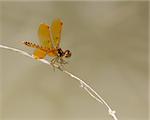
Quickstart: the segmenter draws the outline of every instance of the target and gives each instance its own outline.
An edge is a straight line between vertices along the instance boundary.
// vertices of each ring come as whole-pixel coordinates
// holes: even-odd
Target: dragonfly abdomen
[[[25,41],[26,42],[23,42],[26,46],[34,48],[40,49],[48,53],[51,52],[55,52],[57,50],[51,49],[46,47],[40,46],[34,43]]]
[[[42,47],[34,43],[29,42],[25,41],[26,42],[23,42],[26,46],[34,48],[44,49]]]

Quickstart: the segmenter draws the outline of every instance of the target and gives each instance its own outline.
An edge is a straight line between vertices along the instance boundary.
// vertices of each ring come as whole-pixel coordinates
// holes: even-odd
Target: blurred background
[[[32,54],[34,49],[24,46],[21,42],[25,40],[38,43],[37,31],[40,23],[44,22],[50,25],[55,18],[61,18],[63,22],[63,28],[61,40],[61,49],[68,49],[72,51],[72,57],[68,59],[69,64],[65,66],[67,70],[75,74],[93,87],[109,104],[117,113],[119,120],[148,120],[148,2],[110,2],[105,2],[0,2],[0,9],[1,39],[0,44],[20,49]],[[101,120],[113,120],[108,114],[106,107],[93,99],[82,89],[77,81],[56,69],[55,73],[52,68],[42,63],[17,53],[1,49],[0,50],[0,55],[1,59],[0,66],[1,70],[0,72],[2,105],[1,114],[2,120]],[[51,58],[47,57],[50,61]]]

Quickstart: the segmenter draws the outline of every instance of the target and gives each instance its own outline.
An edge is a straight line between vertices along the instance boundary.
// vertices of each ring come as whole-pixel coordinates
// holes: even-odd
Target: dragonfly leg
[[[53,68],[55,72],[55,68],[54,64],[57,64],[59,68],[64,68],[64,64],[68,64],[68,62],[67,62],[63,59],[60,57],[56,57],[51,60],[51,64],[53,67]]]
[[[61,58],[60,59],[60,64],[68,64],[68,62]]]
[[[53,68],[54,72],[55,71],[55,67],[54,64],[58,61],[58,57],[56,57],[51,60],[51,64]]]
[[[64,59],[60,58],[59,58],[57,62],[58,62],[60,68],[64,68],[64,65],[67,64],[68,64]]]

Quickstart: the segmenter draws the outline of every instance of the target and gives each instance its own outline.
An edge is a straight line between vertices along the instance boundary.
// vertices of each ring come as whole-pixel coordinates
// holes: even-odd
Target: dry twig
[[[56,64],[54,64],[54,68],[55,67],[64,73],[65,73],[76,80],[79,81],[81,88],[82,88],[93,98],[97,101],[103,104],[108,108],[108,112],[110,116],[113,116],[111,117],[115,120],[118,120],[115,114],[116,112],[113,110],[111,108],[99,94],[86,83],[81,79],[78,77],[74,75],[66,70],[62,68]],[[0,48],[2,48],[12,51],[17,52],[21,54],[34,59],[34,57],[26,52],[21,50],[6,46],[2,45],[0,45]],[[51,65],[47,60],[43,59],[39,59],[39,61],[48,65]]]

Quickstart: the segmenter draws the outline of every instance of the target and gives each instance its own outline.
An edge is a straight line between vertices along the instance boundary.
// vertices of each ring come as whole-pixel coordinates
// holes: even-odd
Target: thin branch
[[[85,82],[83,80],[76,76],[66,70],[61,68],[61,67],[56,64],[54,64],[54,68],[55,67],[64,73],[65,73],[79,82],[81,87],[82,88],[94,99],[99,102],[103,104],[107,107],[109,115],[113,117],[112,118],[115,120],[118,120],[115,114],[116,112],[113,110],[111,108],[101,96],[92,88]],[[2,48],[12,51],[17,52],[21,54],[34,59],[34,57],[26,52],[21,50],[17,49],[2,45],[0,45],[0,48]],[[38,59],[39,61],[48,65],[51,65],[51,63],[44,59]]]

